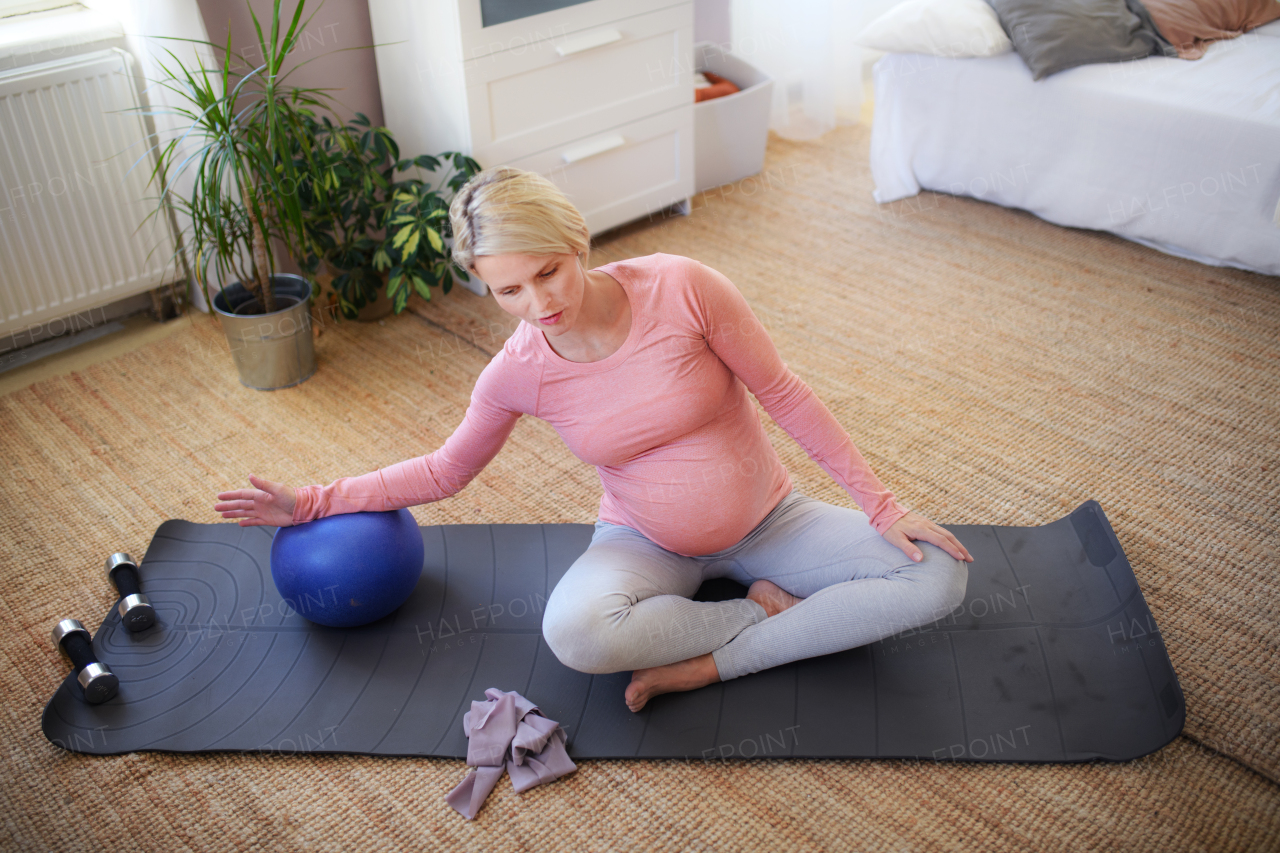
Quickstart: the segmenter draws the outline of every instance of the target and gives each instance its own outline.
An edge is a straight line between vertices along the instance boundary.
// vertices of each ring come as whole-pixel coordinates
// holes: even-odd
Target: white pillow
[[[905,0],[871,22],[855,40],[862,46],[891,53],[920,53],[948,57],[985,57],[1011,52],[1012,45],[993,8],[984,0]]]

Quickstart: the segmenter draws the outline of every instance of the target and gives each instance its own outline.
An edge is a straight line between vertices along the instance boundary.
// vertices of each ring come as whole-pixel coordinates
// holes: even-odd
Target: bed
[[[1280,276],[1280,20],[1232,40],[1213,42],[1196,62],[1158,55],[1127,62],[1081,65],[1037,81],[1016,52],[973,59],[894,53],[882,57],[874,67],[875,113],[870,144],[875,201],[885,203],[913,196],[924,189],[971,197],[1027,211],[1059,225],[1107,231],[1168,253],[1206,263]]]

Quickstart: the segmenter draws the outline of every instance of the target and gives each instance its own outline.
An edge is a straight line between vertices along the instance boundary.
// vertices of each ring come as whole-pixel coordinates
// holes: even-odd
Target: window
[[[0,19],[29,13],[49,10],[62,7],[76,6],[80,4],[63,0],[0,0]]]

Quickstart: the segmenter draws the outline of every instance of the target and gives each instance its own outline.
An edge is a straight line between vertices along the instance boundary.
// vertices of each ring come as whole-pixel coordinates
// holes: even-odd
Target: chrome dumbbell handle
[[[92,639],[89,633],[79,621],[74,619],[63,619],[58,622],[50,633],[55,645],[63,651],[72,662],[77,672],[77,680],[84,692],[86,701],[92,704],[101,704],[116,695],[118,688],[118,679],[106,665],[97,661],[92,650]]]
[[[140,581],[137,564],[128,553],[117,552],[107,558],[105,566],[106,575],[121,596],[117,609],[125,628],[131,632],[143,631],[155,624],[156,616],[155,611],[149,600],[140,590]]]

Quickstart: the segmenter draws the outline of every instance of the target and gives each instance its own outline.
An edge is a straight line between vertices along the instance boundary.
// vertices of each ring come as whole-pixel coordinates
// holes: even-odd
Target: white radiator
[[[0,76],[0,334],[9,337],[44,337],[58,325],[74,332],[77,315],[181,278],[172,261],[174,240],[166,223],[157,215],[139,230],[160,191],[156,185],[146,186],[154,160],[150,155],[134,166],[150,145],[142,115],[128,111],[140,104],[130,71],[132,56],[114,48],[22,68]]]

